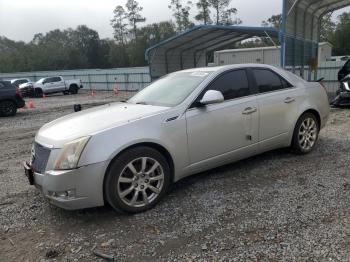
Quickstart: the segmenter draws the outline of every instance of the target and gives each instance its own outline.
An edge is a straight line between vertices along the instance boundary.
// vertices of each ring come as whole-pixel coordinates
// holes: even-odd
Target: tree
[[[332,38],[336,29],[336,24],[332,19],[332,17],[333,13],[328,13],[321,19],[320,30],[320,40],[323,41],[332,41]]]
[[[176,34],[175,25],[170,21],[164,21],[166,22],[154,23],[137,29],[138,41],[129,43],[127,51],[130,63],[134,66],[142,66],[146,65],[144,57],[145,51],[147,48],[160,42]]]
[[[333,36],[331,37],[334,48],[334,51],[333,51],[335,55],[346,55],[350,54],[350,47],[349,43],[350,39],[350,12],[345,12],[338,16],[337,23]]]
[[[184,30],[188,29],[194,25],[190,20],[190,13],[192,2],[188,1],[186,5],[182,5],[182,0],[171,0],[170,5],[167,7],[173,11],[173,16],[175,17],[175,21],[177,28],[176,28],[178,32],[184,31]]]
[[[127,28],[127,23],[125,22],[127,18],[127,15],[123,7],[119,5],[114,9],[113,13],[114,15],[112,19],[111,20],[111,24],[113,28],[114,32],[114,37],[116,41],[122,45],[124,45],[126,42]]]
[[[239,11],[235,8],[230,8],[224,11],[223,12],[221,18],[221,24],[226,25],[237,25],[242,23],[242,20],[236,17],[237,11]]]
[[[143,22],[145,22],[146,19],[140,14],[143,9],[143,7],[139,6],[139,3],[135,0],[128,0],[126,4],[127,11],[126,15],[132,28],[133,34],[135,41],[137,38],[137,24]]]
[[[97,31],[91,29],[84,25],[80,25],[74,30],[68,30],[68,36],[66,36],[70,39],[70,43],[74,49],[78,49],[87,60],[88,67],[92,67],[95,65],[99,65],[100,59],[100,55],[101,55],[99,51],[101,46],[100,45],[101,42]]]
[[[195,17],[196,20],[202,22],[206,25],[207,24],[211,24],[212,22],[212,20],[210,16],[211,11],[210,10],[211,5],[209,1],[210,0],[199,0],[196,4],[199,13],[198,13]]]
[[[215,13],[214,17],[217,25],[230,24],[239,24],[243,22],[241,20],[237,18],[233,18],[237,13],[237,9],[235,8],[230,8],[231,0],[209,0],[209,2],[215,11]]]
[[[109,41],[100,39],[98,33],[84,25],[82,25],[74,29],[69,28],[64,30],[53,30],[45,34],[39,33],[34,35],[33,40],[28,43],[14,41],[0,37],[0,71],[2,72],[52,70],[73,69],[96,68],[108,68],[112,66],[109,62],[110,45]]]
[[[280,14],[276,15],[273,15],[265,21],[265,20],[262,22],[262,26],[269,27],[273,27],[277,29],[280,29],[281,27],[282,19],[282,15]]]

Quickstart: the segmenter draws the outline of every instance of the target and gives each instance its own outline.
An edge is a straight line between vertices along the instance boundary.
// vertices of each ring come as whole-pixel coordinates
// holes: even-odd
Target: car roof
[[[256,67],[265,68],[275,69],[278,68],[270,65],[262,64],[257,64],[251,63],[249,64],[236,64],[221,66],[209,67],[195,68],[183,70],[182,72],[196,72],[200,71],[211,72],[216,72],[223,71],[231,69],[247,68],[251,67],[258,68]]]

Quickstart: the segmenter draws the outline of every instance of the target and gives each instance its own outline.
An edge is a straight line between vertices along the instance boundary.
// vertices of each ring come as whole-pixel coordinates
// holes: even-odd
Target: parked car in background
[[[339,71],[338,74],[338,81],[341,82],[344,78],[350,74],[350,58]]]
[[[25,82],[27,83],[20,84],[18,88],[19,88],[20,94],[21,92],[22,97],[41,97],[42,95],[41,89],[35,90],[33,82]]]
[[[271,66],[254,64],[247,64],[186,70],[170,74],[149,85],[125,103],[116,103],[93,108],[66,116],[44,125],[36,135],[30,163],[25,163],[25,173],[31,184],[36,184],[53,204],[68,209],[77,209],[103,205],[108,202],[115,210],[133,213],[144,211],[154,206],[165,194],[170,184],[190,175],[274,149],[288,147],[298,154],[309,154],[315,147],[320,130],[326,125],[330,110],[325,89],[317,82],[307,82],[291,73]]]
[[[10,80],[11,84],[12,84],[17,87],[18,87],[22,84],[26,83],[31,82],[30,79],[26,78],[21,78],[17,79],[14,79]]]
[[[0,116],[14,116],[16,113],[18,108],[21,108],[25,106],[25,102],[21,96],[21,95],[18,89],[9,81],[0,81]]]
[[[51,77],[43,78],[36,82],[33,86],[36,95],[45,94],[57,93],[61,92],[64,94],[77,94],[79,90],[79,89],[83,88],[83,86],[81,80],[77,79],[69,80],[65,80],[60,76],[56,76],[58,77]]]

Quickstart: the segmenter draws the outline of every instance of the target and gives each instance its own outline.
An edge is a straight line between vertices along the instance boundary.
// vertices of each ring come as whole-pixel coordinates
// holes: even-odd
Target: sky
[[[112,29],[110,25],[110,20],[113,15],[112,13],[116,5],[125,5],[126,0],[33,0],[0,0],[0,35],[15,40],[31,41],[33,35],[40,32],[44,33],[57,28],[64,29],[69,27],[74,28],[78,25],[84,24],[98,32],[101,38],[112,38]],[[238,17],[242,20],[244,25],[260,25],[262,21],[273,15],[281,12],[281,0],[232,0],[232,6],[238,8]],[[171,19],[171,12],[168,7],[170,0],[137,0],[144,9],[142,13],[146,18],[146,23],[158,22]]]
[[[26,0],[0,0],[0,35],[15,40],[30,41],[36,33],[44,33],[54,29],[74,28],[79,25],[84,24],[98,32],[101,38],[112,38],[112,28],[109,21],[112,17],[115,6],[120,5],[125,5],[126,0]],[[243,25],[261,25],[262,21],[270,17],[271,15],[281,13],[282,5],[282,0],[232,0],[232,6],[238,9],[238,17],[243,21]],[[171,12],[168,7],[170,0],[137,0],[144,9],[142,13],[147,19],[145,24],[150,23],[163,21],[172,19]],[[196,2],[196,0],[191,1]]]

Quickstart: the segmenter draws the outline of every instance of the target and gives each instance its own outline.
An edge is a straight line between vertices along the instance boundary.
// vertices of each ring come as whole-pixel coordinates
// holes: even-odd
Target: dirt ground
[[[79,103],[85,108],[119,100],[110,93],[101,93],[93,97],[83,94],[72,96],[54,96],[43,99],[33,99],[35,109],[20,110],[15,118],[0,118],[0,261],[97,261],[101,259],[92,252],[97,251],[120,261],[330,261],[350,261],[350,112],[345,109],[333,109],[327,127],[322,131],[318,145],[312,153],[306,156],[297,156],[284,149],[271,152],[187,178],[175,184],[163,201],[150,211],[132,216],[118,214],[108,207],[74,211],[67,211],[51,206],[34,187],[29,186],[20,162],[29,159],[31,146],[36,132],[44,123],[72,112],[72,104]]]

